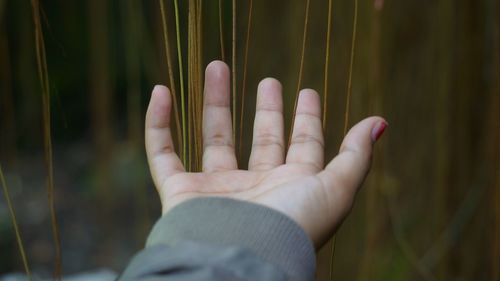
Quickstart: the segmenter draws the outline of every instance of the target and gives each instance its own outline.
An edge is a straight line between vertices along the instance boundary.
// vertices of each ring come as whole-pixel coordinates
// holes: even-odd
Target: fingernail
[[[380,121],[380,122],[376,124],[376,126],[372,129],[371,136],[372,142],[375,142],[381,137],[388,125],[388,123],[384,121]]]
[[[153,92],[155,92],[159,90],[161,86],[162,85],[155,85],[152,91]]]

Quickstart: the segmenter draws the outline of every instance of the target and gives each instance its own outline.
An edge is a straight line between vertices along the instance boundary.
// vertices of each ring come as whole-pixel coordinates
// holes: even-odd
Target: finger
[[[386,121],[380,117],[371,117],[363,120],[354,126],[345,137],[342,143],[339,153],[327,166],[324,171],[320,172],[318,176],[323,183],[329,193],[333,192],[336,195],[331,197],[336,200],[333,205],[341,206],[345,210],[349,210],[355,195],[365,178],[371,165],[372,148],[374,143],[381,135],[387,126]]]
[[[230,95],[229,68],[222,62],[218,61],[214,61],[207,66],[205,77],[203,120],[203,142],[204,146],[203,161],[203,171],[210,172],[237,169],[237,163],[234,150],[234,146],[232,133],[230,105]]]
[[[249,170],[268,170],[283,164],[284,160],[284,131],[283,116],[282,87],[277,79],[268,78],[261,81],[258,87],[257,96],[256,112],[254,124],[252,149],[249,161]]]
[[[296,110],[291,141],[286,160],[286,164],[301,164],[308,165],[316,171],[319,171],[323,169],[324,162],[324,143],[321,121],[320,96],[313,90],[309,89],[303,89],[300,93]]]
[[[160,188],[165,179],[177,173],[184,172],[184,167],[175,152],[170,129],[170,116],[172,104],[169,90],[164,86],[157,85],[153,90],[150,102],[146,113],[145,130],[145,142],[148,161],[155,185]]]

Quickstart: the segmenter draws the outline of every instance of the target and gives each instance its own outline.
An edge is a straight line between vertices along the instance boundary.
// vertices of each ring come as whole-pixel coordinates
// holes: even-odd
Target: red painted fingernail
[[[378,140],[381,137],[388,125],[388,123],[384,121],[381,121],[373,128],[371,134],[372,142],[374,142]]]

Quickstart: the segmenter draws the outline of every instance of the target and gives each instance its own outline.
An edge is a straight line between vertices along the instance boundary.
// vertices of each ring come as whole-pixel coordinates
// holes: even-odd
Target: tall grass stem
[[[303,32],[302,41],[301,53],[300,58],[300,62],[296,91],[294,105],[293,114],[290,133],[289,136],[289,145],[290,145],[292,134],[293,136],[293,130],[295,118],[295,114],[297,106],[298,100],[299,95],[302,82],[303,72],[305,57],[305,51],[307,39],[307,32],[308,28],[309,14],[310,0],[307,0],[306,3]]]
[[[218,6],[219,12],[218,10],[219,18],[219,36],[220,42],[221,60],[224,61],[225,61],[225,53],[224,42],[223,15],[223,0],[218,0]]]
[[[248,60],[249,44],[252,20],[253,0],[249,0],[249,8],[247,26],[246,39],[244,53],[244,61],[243,72],[242,85],[241,108],[240,115],[239,138],[239,146],[238,144],[239,153],[238,153],[241,160],[242,154],[242,145],[243,123],[245,108],[245,96],[246,90],[247,72]]]
[[[62,270],[61,246],[60,243],[59,230],[55,208],[54,187],[53,159],[51,131],[50,90],[46,54],[42,28],[40,18],[40,4],[38,0],[31,0],[35,32],[35,46],[38,74],[40,81],[42,93],[42,110],[44,146],[45,162],[47,170],[47,194],[49,207],[51,227],[55,250],[54,269],[54,280],[61,280]]]
[[[182,56],[182,52],[180,38],[179,10],[178,0],[174,0],[174,8],[176,27],[176,38],[178,59],[179,77],[181,101],[181,108],[182,130],[182,160],[185,167],[189,167],[189,160],[187,156],[187,149],[188,151],[187,144],[188,144],[187,137],[186,111],[186,99],[184,89],[183,66]]]
[[[236,72],[236,23],[237,25],[236,18],[236,0],[233,0],[232,3],[232,68],[231,66],[232,74],[232,108],[232,114],[233,136],[233,143],[235,143],[236,122],[237,104],[237,100],[236,85],[237,81]]]
[[[331,32],[332,10],[332,5],[333,0],[328,0],[328,8],[327,31],[326,42],[325,55],[324,76],[323,109],[323,113],[322,111],[323,117],[322,122],[324,132],[326,129],[327,112],[328,98],[328,81],[329,73],[330,51]]]
[[[358,12],[358,0],[354,0],[354,11],[353,22],[352,37],[351,46],[350,59],[348,79],[347,87],[346,100],[345,110],[343,135],[345,135],[347,132],[349,122],[350,102],[352,90],[352,85],[353,67],[355,55],[355,50],[357,30]]]
[[[183,154],[182,139],[182,135],[179,116],[177,97],[176,90],[175,81],[173,73],[172,61],[170,53],[170,48],[168,31],[168,27],[165,9],[163,0],[159,0],[160,9],[161,13],[163,34],[164,36],[165,53],[167,61],[168,74],[170,86],[170,90],[173,102],[173,113],[175,121],[177,138],[178,144],[181,151],[181,155]]]
[[[27,279],[30,281],[32,280],[32,277],[27,258],[19,228],[12,202],[11,201],[9,192],[3,172],[1,165],[0,166],[0,178],[3,189],[4,194],[9,212],[15,233],[16,239],[18,245],[22,260],[26,275]]]

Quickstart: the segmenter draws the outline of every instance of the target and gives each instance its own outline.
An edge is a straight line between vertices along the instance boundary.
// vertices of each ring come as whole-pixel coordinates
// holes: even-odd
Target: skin
[[[154,182],[159,193],[164,214],[180,203],[193,198],[211,196],[226,197],[260,204],[284,213],[298,223],[309,236],[317,248],[321,247],[336,231],[351,209],[354,199],[370,168],[373,143],[387,124],[381,117],[369,117],[356,124],[345,137],[338,155],[325,166],[324,159],[324,142],[321,120],[320,96],[313,90],[305,89],[300,92],[290,146],[285,153],[282,89],[281,85],[276,79],[268,78],[261,81],[258,87],[256,111],[253,132],[253,141],[248,170],[238,170],[232,134],[230,103],[230,78],[229,69],[223,62],[215,61],[206,66],[203,117],[203,146],[202,173],[187,173],[173,147],[170,125],[172,102],[169,90],[162,85],[154,88],[146,116],[145,132],[147,157]]]

